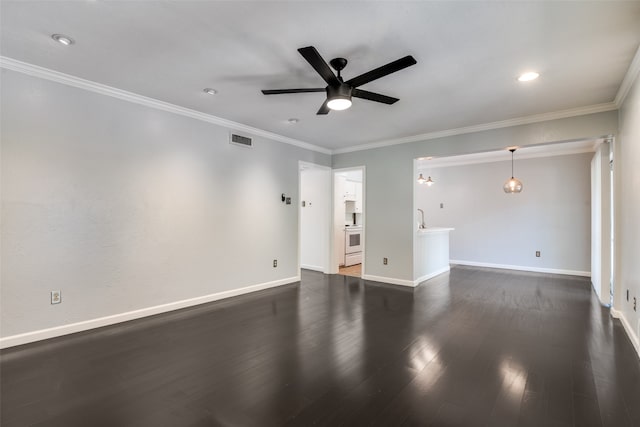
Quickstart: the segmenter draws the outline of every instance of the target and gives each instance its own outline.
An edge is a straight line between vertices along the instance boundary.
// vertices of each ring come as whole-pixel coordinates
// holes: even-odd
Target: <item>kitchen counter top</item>
[[[417,230],[418,234],[425,234],[439,232],[451,231],[455,230],[454,228],[446,227],[428,227],[426,228]]]

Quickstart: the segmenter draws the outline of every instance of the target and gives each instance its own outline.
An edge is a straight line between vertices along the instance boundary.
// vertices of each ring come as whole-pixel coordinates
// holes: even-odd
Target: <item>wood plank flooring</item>
[[[344,275],[356,277],[361,277],[362,275],[361,271],[362,269],[362,264],[356,264],[356,265],[345,267],[340,267],[339,270],[339,274]]]
[[[299,283],[123,324],[1,351],[1,426],[362,426],[640,426],[640,363],[620,323],[609,316],[609,310],[600,306],[585,278],[461,267],[456,268],[413,289],[365,281],[352,277],[304,271]]]

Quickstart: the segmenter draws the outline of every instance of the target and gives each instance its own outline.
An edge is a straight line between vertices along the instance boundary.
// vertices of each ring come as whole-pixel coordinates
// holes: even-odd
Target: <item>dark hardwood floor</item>
[[[640,363],[619,321],[610,319],[609,310],[600,306],[586,278],[458,267],[413,289],[363,281],[358,278],[304,271],[302,282],[128,323],[1,351],[1,426],[308,426],[312,425],[445,426],[640,426]]]

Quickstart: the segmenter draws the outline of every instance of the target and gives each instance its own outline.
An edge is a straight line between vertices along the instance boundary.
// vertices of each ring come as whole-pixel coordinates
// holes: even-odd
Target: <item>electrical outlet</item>
[[[273,267],[276,268],[277,266],[277,259],[274,259],[273,262]]]
[[[440,203],[440,207],[441,209],[445,206],[444,205],[443,203]]]
[[[383,260],[383,265],[388,265],[388,258],[384,257]]]
[[[541,256],[541,252],[540,251],[536,251],[535,254],[536,257],[540,257]]]
[[[286,205],[290,205],[291,203],[291,197],[286,197]]]
[[[51,291],[51,304],[57,304],[61,303],[61,291],[57,290],[55,291]]]

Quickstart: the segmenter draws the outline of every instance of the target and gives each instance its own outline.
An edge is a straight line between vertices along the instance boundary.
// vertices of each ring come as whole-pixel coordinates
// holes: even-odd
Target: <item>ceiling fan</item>
[[[309,88],[262,90],[263,94],[267,95],[316,92],[326,92],[327,98],[318,111],[317,115],[326,115],[331,110],[343,110],[349,108],[352,103],[351,98],[354,97],[387,104],[393,104],[400,99],[376,93],[363,90],[358,87],[375,80],[408,67],[417,63],[415,59],[409,55],[348,80],[344,81],[340,73],[348,63],[345,58],[333,58],[329,63],[337,72],[337,77],[328,65],[313,46],[309,46],[298,49],[300,53],[320,75],[327,84],[326,88]]]

